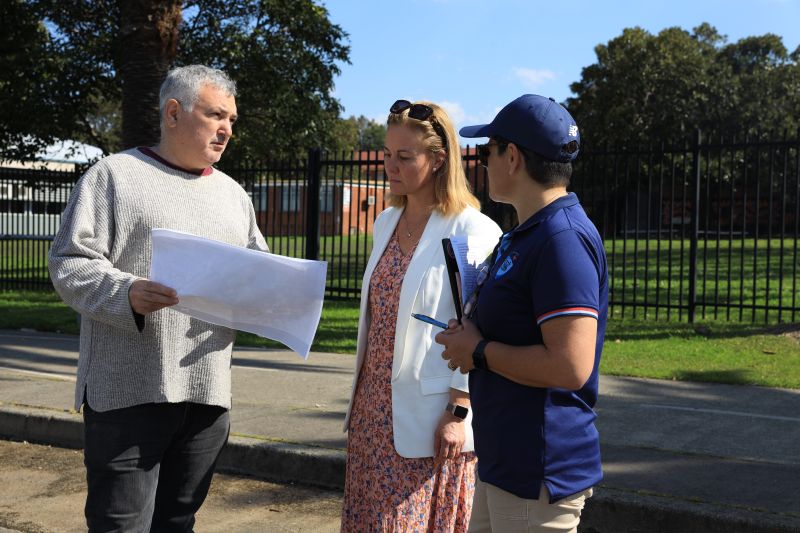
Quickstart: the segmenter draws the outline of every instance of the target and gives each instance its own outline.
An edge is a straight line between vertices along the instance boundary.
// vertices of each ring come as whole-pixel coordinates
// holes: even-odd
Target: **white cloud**
[[[450,118],[454,124],[461,124],[466,118],[466,113],[460,103],[447,101],[442,101],[438,104],[447,111]]]
[[[466,118],[464,126],[465,125],[489,124],[495,117],[502,107],[498,106],[491,111],[482,111],[478,113],[469,115]]]
[[[514,74],[523,84],[528,89],[536,89],[548,82],[556,79],[556,75],[553,71],[542,69],[535,69],[520,67],[516,67],[512,69]]]
[[[486,124],[492,121],[502,106],[495,107],[490,111],[481,111],[477,113],[467,113],[464,108],[459,102],[447,101],[439,101],[438,104],[446,110],[454,126],[457,133],[461,127],[482,124]],[[462,146],[467,145],[473,145],[481,141],[478,139],[467,139],[458,137]]]

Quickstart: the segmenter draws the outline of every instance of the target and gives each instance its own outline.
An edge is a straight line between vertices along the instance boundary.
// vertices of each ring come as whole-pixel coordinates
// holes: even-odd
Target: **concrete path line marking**
[[[6,370],[36,376],[64,379],[63,380],[75,382],[77,377],[73,375],[45,372],[27,370],[10,367],[0,366],[0,370]],[[254,370],[266,372],[277,372],[277,369],[269,368],[262,368],[239,365],[233,365],[231,367],[246,370]]]
[[[651,408],[673,410],[691,412],[700,412],[704,413],[746,417],[785,421],[796,422],[800,422],[800,418],[771,415],[767,415],[743,412],[722,410],[715,409],[695,408],[663,405],[651,404],[640,404],[642,407]]]
[[[20,373],[33,376],[66,381],[76,382],[76,375],[63,374],[51,372],[44,372],[28,370],[10,367],[0,366],[0,370]]]
[[[0,333],[0,338],[12,338],[16,340],[20,339],[29,340],[27,339],[63,341],[66,340],[78,343],[78,336],[76,335],[61,334],[57,335],[49,335],[45,333],[37,332],[31,332],[23,330],[7,332]]]
[[[263,368],[244,365],[237,365],[235,364],[231,367],[246,370],[255,370],[267,372],[277,372],[278,370],[279,369],[269,368]]]
[[[0,347],[0,349],[11,350],[15,350],[27,354],[38,355],[42,353],[41,347],[21,344],[5,344]],[[46,353],[53,353],[61,355],[76,356],[77,352],[70,350],[66,350],[54,348],[48,348]]]

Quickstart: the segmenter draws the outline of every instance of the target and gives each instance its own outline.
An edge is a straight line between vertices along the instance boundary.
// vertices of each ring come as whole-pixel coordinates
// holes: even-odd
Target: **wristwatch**
[[[488,370],[488,366],[484,350],[485,350],[485,347],[490,341],[483,339],[477,343],[472,355],[473,363],[474,367],[480,369],[484,370]]]
[[[445,409],[448,413],[449,412],[459,419],[464,420],[467,416],[469,412],[469,408],[458,404],[448,403]]]

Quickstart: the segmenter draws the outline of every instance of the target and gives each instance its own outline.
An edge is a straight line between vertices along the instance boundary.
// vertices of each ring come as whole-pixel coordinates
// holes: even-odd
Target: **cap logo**
[[[571,125],[569,128],[569,136],[573,137],[577,136],[578,130],[578,129],[577,125]]]

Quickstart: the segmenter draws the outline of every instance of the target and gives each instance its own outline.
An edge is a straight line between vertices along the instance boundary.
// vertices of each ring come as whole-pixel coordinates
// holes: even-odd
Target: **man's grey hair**
[[[210,85],[227,93],[232,96],[237,96],[236,83],[230,79],[226,73],[221,70],[212,68],[202,65],[188,65],[170,70],[160,88],[159,99],[159,108],[162,119],[167,101],[171,99],[177,100],[185,111],[191,111],[197,100],[198,94],[201,88],[206,85]]]

